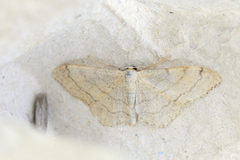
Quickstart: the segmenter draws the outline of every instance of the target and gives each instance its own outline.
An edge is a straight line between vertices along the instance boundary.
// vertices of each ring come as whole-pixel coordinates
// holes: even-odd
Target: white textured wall
[[[0,17],[5,25],[0,25],[1,29],[0,44],[1,67],[0,72],[0,115],[2,120],[9,120],[18,121],[24,125],[30,125],[27,115],[31,116],[34,97],[39,93],[47,93],[49,105],[49,127],[46,135],[60,136],[64,135],[79,140],[96,143],[110,147],[117,151],[123,151],[130,154],[137,159],[228,159],[236,159],[240,156],[239,149],[240,128],[239,113],[240,75],[239,71],[240,65],[240,40],[240,14],[238,1],[156,1],[133,1],[115,0],[113,1],[96,1],[85,6],[83,2],[68,1],[60,3],[53,1],[44,2],[24,1],[22,8],[20,4],[12,4],[8,2],[0,2],[7,4],[1,12],[13,15]],[[207,96],[184,107],[182,112],[168,127],[158,129],[139,124],[134,127],[129,126],[103,127],[91,113],[88,107],[79,100],[74,98],[57,83],[52,77],[53,70],[63,64],[80,64],[101,67],[87,59],[88,54],[104,63],[121,67],[130,65],[141,66],[148,66],[157,62],[159,58],[171,55],[169,62],[158,67],[168,67],[193,65],[206,67],[217,72],[222,77],[222,84],[211,92]]]

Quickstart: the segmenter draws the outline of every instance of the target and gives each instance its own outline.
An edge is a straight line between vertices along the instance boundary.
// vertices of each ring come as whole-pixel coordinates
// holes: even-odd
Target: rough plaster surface
[[[50,137],[46,137],[40,132],[28,126],[20,127],[15,124],[10,123],[6,124],[0,123],[1,128],[0,129],[0,156],[1,160],[54,160],[52,159],[65,160],[67,159],[76,160],[126,160],[126,156],[121,156],[117,153],[111,149],[103,147],[99,145],[95,144],[95,145],[87,143],[81,142],[74,142],[66,138]]]
[[[124,151],[131,154],[134,158],[142,160],[155,159],[238,159],[240,155],[239,131],[240,127],[239,109],[240,103],[239,97],[240,91],[240,58],[239,54],[240,48],[240,14],[238,1],[211,1],[211,8],[206,1],[189,3],[185,1],[177,3],[173,1],[166,3],[162,1],[132,1],[117,0],[113,1],[99,1],[88,5],[84,8],[74,10],[59,18],[52,21],[41,34],[37,34],[33,41],[23,42],[32,44],[18,58],[1,66],[0,79],[1,90],[0,95],[0,113],[1,119],[12,119],[28,126],[30,122],[27,115],[31,116],[34,97],[39,93],[47,93],[49,106],[49,125],[47,133],[60,136],[65,135],[80,140],[92,142],[111,147],[118,151]],[[194,65],[208,68],[217,72],[222,77],[222,83],[207,96],[186,106],[180,115],[167,127],[159,129],[140,124],[134,127],[128,126],[106,127],[102,126],[81,101],[73,97],[58,84],[52,77],[53,70],[63,64],[78,64],[97,67],[104,67],[87,58],[88,55],[103,63],[122,67],[131,65],[138,66],[148,66],[157,62],[159,58],[163,58],[171,55],[169,61],[158,66],[158,68]]]

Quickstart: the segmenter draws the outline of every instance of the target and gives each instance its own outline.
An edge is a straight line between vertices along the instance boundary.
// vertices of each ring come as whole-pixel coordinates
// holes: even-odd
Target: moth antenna
[[[172,56],[169,56],[167,57],[162,60],[161,60],[157,63],[142,69],[138,69],[141,70],[145,70],[152,67],[157,65],[165,61]]]
[[[117,68],[119,71],[120,69],[120,68],[112,65],[108,65],[98,61],[90,56],[87,57],[94,61],[100,64],[105,66]]]

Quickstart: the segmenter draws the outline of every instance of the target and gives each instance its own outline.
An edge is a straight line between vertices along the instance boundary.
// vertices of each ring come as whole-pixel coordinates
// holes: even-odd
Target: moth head
[[[139,68],[137,68],[134,66],[130,66],[128,67],[120,68],[121,71],[130,70],[140,71],[137,69]]]

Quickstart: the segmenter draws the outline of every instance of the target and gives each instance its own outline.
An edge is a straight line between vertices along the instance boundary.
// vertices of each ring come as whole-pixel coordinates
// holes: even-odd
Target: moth
[[[97,117],[100,123],[105,126],[113,126],[121,124],[128,124],[133,126],[139,123],[147,124],[158,127],[165,127],[180,114],[181,108],[189,102],[191,102],[208,94],[212,90],[220,84],[221,80],[220,76],[215,72],[207,68],[196,66],[187,66],[172,68],[166,68],[151,70],[152,66],[139,70],[134,67],[129,67],[121,70],[119,69],[103,69],[78,65],[64,65],[55,69],[53,73],[53,77],[73,96],[83,101],[90,109],[93,115]]]

